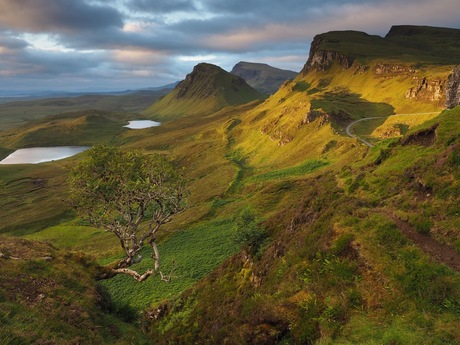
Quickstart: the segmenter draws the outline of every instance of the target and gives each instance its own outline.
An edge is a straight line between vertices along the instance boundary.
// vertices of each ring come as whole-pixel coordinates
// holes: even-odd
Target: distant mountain
[[[169,84],[153,87],[115,91],[99,91],[95,90],[89,91],[71,91],[42,90],[38,91],[30,90],[26,91],[10,90],[0,90],[0,103],[3,103],[17,101],[23,101],[56,98],[65,98],[85,96],[123,96],[141,92],[150,91],[170,90],[176,86],[178,82]]]
[[[143,90],[155,90],[170,89],[174,89],[177,85],[179,82],[180,81],[176,81],[176,82],[160,86],[155,87],[151,87],[144,89],[140,89]]]
[[[298,73],[293,71],[280,69],[271,66],[267,64],[259,63],[245,62],[241,61],[235,65],[230,73],[242,77],[251,86],[259,91],[268,94],[274,94],[286,80],[294,79]]]
[[[214,112],[227,106],[243,104],[256,100],[261,100],[265,98],[264,95],[247,84],[243,78],[230,74],[221,68],[212,64],[200,63],[194,67],[193,71],[182,81],[178,83],[174,90],[154,104],[153,106],[146,110],[145,114],[154,115],[157,117],[202,114]]]

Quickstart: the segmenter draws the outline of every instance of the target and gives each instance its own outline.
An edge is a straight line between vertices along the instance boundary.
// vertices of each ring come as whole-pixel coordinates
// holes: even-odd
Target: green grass
[[[104,299],[93,278],[94,263],[82,256],[59,250],[41,242],[30,242],[23,239],[7,237],[0,237],[0,252],[20,258],[19,260],[1,259],[0,272],[0,345],[49,343],[64,344],[86,343],[97,344],[147,344],[147,339],[139,332],[137,324],[124,322],[108,310],[113,308],[109,299]],[[46,256],[52,257],[52,261],[46,261],[40,258]]]
[[[70,219],[74,216],[69,210],[69,205],[63,202],[62,191],[65,186],[64,182],[65,178],[65,169],[63,165],[72,160],[65,160],[59,163],[46,163],[35,165],[0,165],[0,215],[2,222],[0,225],[0,232],[13,232],[18,235],[22,235],[34,232]]]
[[[186,229],[173,233],[169,238],[159,244],[161,259],[162,270],[165,275],[171,274],[172,279],[168,282],[161,282],[159,276],[151,277],[143,283],[137,283],[130,277],[120,275],[112,279],[100,283],[107,288],[116,303],[126,303],[138,309],[142,309],[168,298],[172,298],[191,286],[210,272],[223,261],[238,250],[238,246],[233,241],[232,236],[234,229],[231,219],[217,219],[207,222],[203,222]],[[150,251],[145,249],[144,254],[145,259],[139,264],[133,267],[142,271],[153,266],[153,260],[148,258]]]
[[[251,176],[248,181],[253,182],[261,182],[271,180],[280,180],[292,177],[300,177],[311,173],[329,164],[329,162],[320,160],[311,160],[303,163],[299,165],[292,167],[273,171],[259,175]]]
[[[72,221],[66,222],[62,222],[58,225],[46,228],[38,232],[23,236],[25,238],[32,240],[46,241],[59,248],[70,250],[80,251],[100,259],[119,252],[118,246],[118,242],[115,236],[102,230],[93,228],[88,226],[82,225],[82,221],[73,219]]]

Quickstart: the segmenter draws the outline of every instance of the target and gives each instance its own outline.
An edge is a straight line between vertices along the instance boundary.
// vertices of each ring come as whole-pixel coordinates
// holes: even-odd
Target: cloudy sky
[[[393,24],[427,25],[460,28],[460,7],[457,0],[210,0],[0,0],[0,90],[66,90],[70,91],[119,90],[163,85],[182,79],[199,62],[209,62],[229,70],[239,61],[263,62],[277,67],[299,71],[307,59],[310,43],[315,34],[333,30],[358,30],[373,34],[384,35]]]

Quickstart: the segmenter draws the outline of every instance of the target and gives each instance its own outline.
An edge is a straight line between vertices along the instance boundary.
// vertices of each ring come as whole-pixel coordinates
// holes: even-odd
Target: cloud
[[[7,55],[13,55],[18,51],[24,49],[29,46],[29,43],[24,40],[19,39],[11,37],[4,35],[0,35],[0,57],[6,58],[4,57]]]
[[[309,46],[314,35],[331,30],[359,30],[374,34],[384,35],[392,25],[409,24],[460,27],[458,0],[259,0],[33,0],[0,0],[0,67],[2,75],[19,80],[46,80],[51,83],[57,81],[71,85],[89,85],[92,79],[94,83],[135,87],[136,83],[144,86],[166,84],[183,78],[197,62],[210,60],[228,70],[240,60],[270,63],[276,67],[300,70],[307,59]],[[0,90],[6,82],[3,78],[0,82]]]
[[[0,27],[11,30],[30,32],[76,33],[74,32],[97,30],[112,27],[122,27],[123,21],[121,13],[112,7],[91,5],[82,0],[13,0],[0,0]]]
[[[139,11],[146,11],[158,14],[168,13],[175,12],[182,12],[193,11],[197,10],[197,9],[193,1],[187,0],[132,0],[126,2],[128,6],[132,9]]]

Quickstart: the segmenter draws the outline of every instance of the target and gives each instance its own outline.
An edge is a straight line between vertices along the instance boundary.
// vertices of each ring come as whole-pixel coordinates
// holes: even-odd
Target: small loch
[[[133,120],[128,122],[130,123],[124,127],[132,129],[141,129],[159,126],[162,123],[150,120]]]
[[[12,153],[0,162],[0,164],[35,164],[68,158],[84,151],[90,148],[86,146],[59,146],[57,147],[39,147],[19,149]]]

